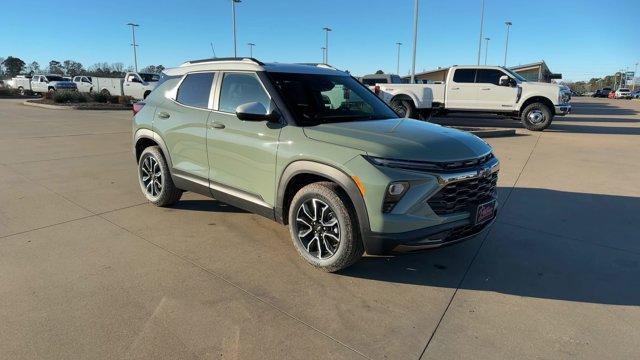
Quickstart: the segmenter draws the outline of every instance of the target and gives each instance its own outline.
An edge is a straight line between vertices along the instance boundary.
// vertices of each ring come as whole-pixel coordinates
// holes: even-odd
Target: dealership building
[[[509,68],[529,81],[545,82],[549,83],[553,80],[562,79],[562,74],[551,72],[544,60],[538,62],[515,66]],[[421,80],[424,82],[445,82],[449,68],[447,67],[419,73],[415,73],[416,80]],[[411,76],[404,76],[403,79],[409,79]]]

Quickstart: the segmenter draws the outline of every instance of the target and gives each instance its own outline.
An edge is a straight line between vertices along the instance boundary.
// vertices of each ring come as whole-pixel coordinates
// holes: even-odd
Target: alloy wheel
[[[317,198],[312,198],[302,203],[298,209],[296,215],[295,233],[298,241],[309,254],[314,257],[320,259],[325,259],[329,258],[335,254],[340,244],[340,224],[334,212],[329,205]]]
[[[155,157],[149,155],[142,159],[140,163],[140,176],[146,192],[149,195],[153,197],[159,196],[160,192],[162,191],[163,181],[162,171],[160,165],[158,161]]]
[[[537,124],[541,123],[545,120],[545,116],[543,112],[541,110],[535,109],[528,114],[528,117],[529,121],[533,124]]]

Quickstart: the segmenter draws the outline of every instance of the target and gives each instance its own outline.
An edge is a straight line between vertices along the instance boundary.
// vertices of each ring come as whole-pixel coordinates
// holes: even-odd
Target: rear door
[[[212,85],[216,76],[216,72],[197,72],[188,74],[182,78],[178,86],[177,91],[173,97],[162,102],[157,108],[153,122],[154,128],[164,140],[169,152],[173,167],[173,173],[199,183],[208,184],[209,165],[206,148],[207,120],[211,111],[212,101]]]
[[[454,71],[453,75],[450,75],[450,80],[447,84],[446,91],[446,108],[451,109],[475,109],[477,106],[476,102],[477,98],[477,90],[478,86],[475,82],[476,73],[476,69],[468,68],[455,68],[449,71]]]
[[[508,76],[507,74],[497,69],[478,69],[476,75],[476,83],[478,87],[476,107],[479,109],[501,111],[508,111],[514,109],[517,96],[517,87],[499,85],[499,80],[501,76]]]
[[[275,171],[278,142],[282,124],[263,121],[245,121],[238,119],[235,113],[237,106],[251,102],[260,102],[269,112],[274,109],[273,101],[258,75],[253,72],[224,72],[219,80],[217,102],[214,110],[209,118],[207,141],[210,169],[210,180],[212,189],[236,196],[266,209],[275,206]]]

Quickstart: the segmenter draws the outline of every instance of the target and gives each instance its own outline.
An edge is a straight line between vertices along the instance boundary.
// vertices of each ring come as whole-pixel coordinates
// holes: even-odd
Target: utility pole
[[[325,44],[324,49],[325,47],[324,54],[324,63],[327,64],[328,64],[328,48],[329,50],[328,43],[328,33],[333,30],[332,29],[328,27],[324,27],[323,29],[325,32]]]
[[[414,19],[413,40],[412,59],[411,82],[412,84],[415,83],[415,74],[416,52],[417,42],[418,20],[419,0],[414,0]]]
[[[484,40],[486,41],[485,50],[485,54],[484,65],[487,65],[488,48],[489,41],[490,39],[489,37],[485,37]]]
[[[139,27],[139,25],[134,23],[129,23],[126,25],[131,26],[132,34],[132,42],[131,46],[133,47],[134,59],[134,67],[136,72],[138,72],[137,59],[137,52],[136,48],[138,45],[136,44],[135,33],[135,27]]]
[[[322,46],[324,47],[321,47],[322,53],[322,63],[325,64],[326,62],[325,57],[326,47]]]
[[[479,45],[477,59],[477,65],[480,65],[481,50],[483,37],[483,28],[484,16],[485,4],[485,0],[482,0],[481,11],[480,31],[479,40]]]
[[[503,66],[506,67],[507,57],[508,46],[509,40],[509,34],[512,23],[511,21],[507,21],[505,22],[506,28],[506,36],[505,49]]]
[[[235,12],[236,3],[240,3],[242,1],[240,0],[231,0],[232,4],[232,25],[233,41],[234,53],[234,57],[237,57],[237,53],[236,34],[236,10]]]
[[[632,78],[633,84],[632,82],[633,89],[635,92],[636,77],[638,76],[637,72],[638,64],[640,63],[636,62],[635,64],[634,73],[633,80]]]
[[[214,48],[213,44],[211,41],[210,44],[214,59],[215,58],[217,58]]]
[[[398,42],[396,43],[397,47],[397,65],[396,74],[400,75],[399,74],[400,60],[400,48],[402,44],[401,42]]]
[[[247,43],[247,44],[249,47],[250,54],[250,58],[253,58],[252,51],[252,50],[255,45],[254,43]]]

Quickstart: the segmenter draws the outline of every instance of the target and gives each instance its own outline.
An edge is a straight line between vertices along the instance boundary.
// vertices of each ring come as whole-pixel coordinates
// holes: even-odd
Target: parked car
[[[263,63],[253,59],[211,59],[188,62],[177,68],[165,70],[161,84],[145,100],[134,104],[133,133],[133,152],[138,164],[138,179],[141,190],[148,200],[158,206],[169,206],[179,201],[184,190],[197,192],[288,225],[294,246],[303,258],[312,265],[326,271],[338,271],[356,262],[364,252],[375,254],[433,248],[467,239],[486,229],[496,216],[496,185],[499,162],[486,142],[469,133],[417,120],[399,118],[393,110],[348,73],[324,65]],[[234,246],[228,241],[223,246]]]
[[[616,97],[616,92],[612,90],[610,92],[609,90],[607,97],[610,99],[615,99]]]
[[[632,92],[631,95],[632,98],[636,99],[640,98],[640,90],[636,90]]]
[[[571,112],[571,92],[563,85],[552,84],[528,81],[518,74],[506,68],[495,66],[453,66],[449,70],[444,84],[375,84],[372,89],[401,116],[420,118],[433,111],[442,113],[455,112],[471,112],[504,114],[518,118],[527,129],[537,131],[546,129],[556,115],[561,116]]]
[[[606,98],[608,98],[610,93],[612,90],[612,88],[607,87],[600,89],[600,93],[599,97]]]
[[[7,81],[7,87],[17,90],[19,94],[23,96],[31,93],[31,84],[32,76],[28,75],[17,75],[17,76]]]
[[[615,91],[615,98],[618,99],[632,99],[631,92],[628,88],[619,88],[619,89]]]
[[[359,81],[365,85],[369,86],[373,86],[376,84],[398,84],[403,83],[402,79],[400,76],[393,74],[370,74],[359,78]]]
[[[63,90],[77,90],[76,84],[70,81],[65,80],[62,76],[58,75],[34,75],[31,79],[30,83],[31,87],[31,91],[35,93],[42,93],[58,91]]]
[[[80,77],[73,82],[80,83],[78,87],[80,91],[87,92],[99,92],[108,96],[129,96],[135,99],[140,100],[144,99],[155,89],[160,78],[159,74],[141,73],[129,72],[122,78],[88,77]]]
[[[75,76],[72,81],[76,84],[78,91],[85,93],[92,93],[93,91],[92,77],[90,76]]]

